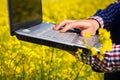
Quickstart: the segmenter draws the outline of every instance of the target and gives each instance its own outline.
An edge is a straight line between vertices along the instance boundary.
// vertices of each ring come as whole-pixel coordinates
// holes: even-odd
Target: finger
[[[62,27],[63,27],[68,24],[75,21],[76,20],[65,20],[55,26],[54,29],[54,30],[58,30]]]
[[[73,28],[79,29],[82,30],[87,28],[85,27],[83,22],[79,21],[75,21],[73,22],[72,22],[68,24],[67,24],[62,28],[61,32],[65,32],[70,29]]]
[[[65,32],[70,29],[75,27],[74,24],[75,23],[71,23],[66,25],[59,31],[61,32]]]

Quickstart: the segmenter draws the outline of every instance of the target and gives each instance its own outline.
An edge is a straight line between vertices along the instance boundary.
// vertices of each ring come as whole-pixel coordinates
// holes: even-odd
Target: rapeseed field
[[[18,40],[15,36],[10,36],[9,29],[8,13],[7,8],[7,0],[0,0],[0,80],[103,80],[104,75],[102,74],[104,73],[97,73],[93,71],[92,70],[90,66],[85,64],[78,60],[72,55],[70,54],[66,51],[55,48],[42,45],[35,44]],[[63,20],[68,19],[84,19],[88,18],[93,15],[96,11],[96,10],[105,8],[107,5],[114,1],[115,0],[108,0],[102,1],[104,0],[70,0],[42,0],[43,16],[43,21],[48,21],[56,24]]]

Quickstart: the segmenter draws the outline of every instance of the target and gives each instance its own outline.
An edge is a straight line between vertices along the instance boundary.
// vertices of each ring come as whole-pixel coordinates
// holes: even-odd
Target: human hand
[[[91,35],[95,35],[97,30],[99,28],[99,23],[95,20],[94,19],[88,19],[88,20],[65,20],[58,24],[54,27],[54,30],[58,30],[61,29],[60,32],[66,32],[68,30],[72,28],[80,29],[81,30],[81,33],[80,32],[81,36],[84,36],[86,32],[89,32]],[[62,29],[61,28],[62,28]]]

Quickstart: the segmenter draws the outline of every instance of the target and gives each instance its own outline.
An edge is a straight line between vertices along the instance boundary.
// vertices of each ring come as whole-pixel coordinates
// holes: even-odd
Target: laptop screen
[[[15,35],[15,31],[18,30],[22,28],[27,28],[41,23],[42,21],[42,5],[41,0],[7,0],[8,2],[8,9],[9,17],[10,25],[10,29],[11,35]]]
[[[41,18],[42,18],[41,2],[41,1],[42,0],[11,0],[11,7],[12,13],[11,11],[12,15],[12,22],[13,24],[22,23],[34,20]]]

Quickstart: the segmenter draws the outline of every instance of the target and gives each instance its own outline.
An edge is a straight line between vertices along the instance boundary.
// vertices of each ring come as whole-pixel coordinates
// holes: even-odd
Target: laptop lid
[[[15,31],[20,29],[23,28],[27,28],[33,26],[37,24],[40,24],[42,21],[42,7],[41,0],[8,0],[8,6],[9,14],[10,28],[11,35],[15,35]]]

